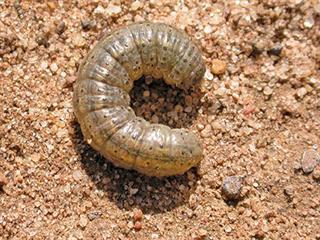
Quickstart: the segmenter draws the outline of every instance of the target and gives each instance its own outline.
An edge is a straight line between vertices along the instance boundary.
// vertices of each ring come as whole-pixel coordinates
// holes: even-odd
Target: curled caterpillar
[[[111,34],[102,38],[91,51],[80,66],[78,78],[74,88],[73,102],[75,114],[85,138],[90,145],[115,165],[128,169],[132,169],[150,176],[167,176],[181,174],[197,164],[203,158],[202,147],[195,134],[184,129],[173,129],[161,124],[152,124],[142,118],[136,116],[130,105],[129,93],[133,86],[133,82],[145,75],[150,75],[154,78],[158,79],[162,78],[168,84],[187,89],[200,83],[206,69],[199,50],[184,32],[180,31],[173,27],[162,23],[144,22],[130,25],[115,31]]]

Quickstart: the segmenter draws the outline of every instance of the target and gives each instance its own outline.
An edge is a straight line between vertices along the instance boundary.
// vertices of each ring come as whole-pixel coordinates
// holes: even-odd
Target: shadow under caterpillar
[[[200,84],[205,71],[205,66],[200,51],[190,39],[187,34],[169,25],[158,23],[144,22],[130,25],[117,30],[111,34],[102,38],[98,43],[89,53],[79,68],[79,75],[74,87],[74,93],[73,102],[75,115],[79,123],[85,139],[92,147],[117,166],[138,171],[149,176],[167,176],[181,174],[197,164],[203,156],[201,143],[195,134],[184,129],[173,129],[161,124],[152,124],[142,118],[136,116],[130,105],[129,93],[133,87],[133,82],[145,75],[150,75],[157,79],[163,78],[167,84],[186,89]]]

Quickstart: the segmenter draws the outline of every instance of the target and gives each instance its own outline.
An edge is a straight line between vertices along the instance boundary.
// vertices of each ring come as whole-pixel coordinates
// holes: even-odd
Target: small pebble
[[[90,221],[94,221],[93,220],[101,217],[102,213],[98,211],[93,211],[95,212],[88,213],[87,216]]]
[[[135,209],[137,210],[134,210],[134,216],[133,214],[134,221],[141,221],[143,216],[143,212],[139,209]]]
[[[228,224],[224,229],[226,233],[230,233],[232,230],[232,229]]]
[[[304,23],[304,27],[308,28],[312,28],[313,27],[315,22],[312,16],[308,16],[305,20]]]
[[[82,179],[82,175],[83,176],[81,171],[79,170],[77,170],[73,172],[73,177],[75,181],[80,181]]]
[[[203,229],[201,229],[200,228],[199,233],[200,238],[205,238],[206,237],[208,233],[207,230]]]
[[[303,87],[302,87],[298,89],[296,93],[297,96],[302,99],[307,93],[307,89]]]
[[[159,123],[159,119],[157,115],[154,114],[151,118],[151,122],[154,123]]]
[[[294,191],[293,186],[291,185],[289,185],[285,187],[284,190],[284,194],[291,198],[293,197]]]
[[[79,32],[78,34],[76,34],[74,35],[72,41],[73,39],[73,44],[77,47],[81,47],[85,46],[86,42],[85,40]]]
[[[134,1],[131,5],[131,10],[135,11],[141,8],[142,6],[143,8],[143,4],[139,1]]]
[[[85,19],[81,21],[81,25],[83,30],[87,31],[93,28],[95,24],[94,22],[86,19]]]
[[[138,221],[134,223],[134,227],[135,231],[140,231],[142,228],[142,223],[139,221]]]
[[[61,21],[58,25],[56,29],[56,33],[59,35],[61,35],[66,29],[66,25],[64,21]]]
[[[183,107],[179,104],[175,106],[175,111],[179,113],[183,111]],[[191,110],[192,112],[192,107]]]
[[[8,184],[8,180],[4,174],[0,173],[0,187]]]
[[[318,181],[320,180],[320,165],[319,165],[314,169],[313,174],[313,178]]]
[[[41,155],[38,153],[33,153],[30,157],[30,159],[34,162],[39,162],[41,158]]]
[[[50,66],[50,69],[52,73],[56,73],[58,69],[58,67],[56,63],[52,63]]]
[[[139,189],[137,188],[130,188],[129,190],[129,194],[132,195],[134,195],[138,193]]]
[[[80,216],[79,225],[84,228],[84,226],[85,228],[88,222],[88,219],[86,215],[82,215]]]
[[[264,95],[268,96],[272,95],[273,91],[270,87],[266,86],[263,91]]]
[[[204,129],[202,130],[200,134],[202,136],[200,137],[206,138],[210,137],[212,134],[212,129],[211,125],[207,124],[209,125],[206,125]]]
[[[40,66],[42,70],[46,70],[48,66],[48,63],[46,61],[42,61],[40,64]]]
[[[213,28],[209,25],[206,25],[204,29],[204,33],[209,34],[213,32]]]
[[[268,49],[268,54],[276,56],[280,56],[281,52],[282,52],[282,48],[283,48],[281,44],[280,43],[276,43],[273,48],[272,47],[269,51]]]
[[[150,91],[147,90],[143,92],[143,97],[149,97],[150,95]]]
[[[213,75],[208,68],[207,70],[206,68],[205,77],[206,79],[210,81],[213,80]]]
[[[320,160],[320,156],[319,156],[318,152],[312,149],[309,149],[304,152],[302,156],[301,163],[302,169],[305,174],[307,174],[311,173],[318,164]]]
[[[211,70],[213,74],[218,75],[224,74],[227,68],[227,63],[224,61],[217,59],[213,59],[211,63],[212,64],[211,66]]]
[[[122,10],[120,6],[109,4],[106,10],[106,12],[109,16],[113,16],[118,14],[121,13]]]
[[[184,112],[188,113],[192,112],[192,107],[190,106],[186,106],[188,107],[184,108]]]
[[[264,231],[260,230],[259,230],[255,233],[255,237],[258,239],[262,239],[265,238],[265,234]]]
[[[43,34],[41,35],[40,35],[36,37],[36,42],[40,47],[41,45],[47,48],[50,46],[48,36],[44,34]]]
[[[257,42],[252,45],[252,51],[250,55],[250,56],[255,57],[260,56],[258,55],[262,54],[266,47],[266,42],[262,40],[261,40]]]
[[[227,200],[238,200],[240,196],[242,186],[243,178],[244,177],[238,176],[231,176],[224,179],[222,187],[222,193],[223,197]]]

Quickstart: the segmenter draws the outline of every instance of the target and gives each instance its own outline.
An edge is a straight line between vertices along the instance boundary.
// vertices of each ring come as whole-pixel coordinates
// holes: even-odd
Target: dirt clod
[[[314,169],[319,163],[320,159],[320,157],[317,151],[312,149],[311,149],[304,151],[304,152],[302,156],[301,163],[302,169],[305,174],[307,174],[311,173]]]
[[[217,59],[213,59],[211,63],[211,70],[213,74],[218,75],[224,74],[227,68],[227,63],[224,61]]]

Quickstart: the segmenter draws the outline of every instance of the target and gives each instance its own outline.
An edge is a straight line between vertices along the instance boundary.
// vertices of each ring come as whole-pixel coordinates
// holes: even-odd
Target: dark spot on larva
[[[143,43],[140,45],[144,48],[146,45]]]
[[[126,136],[122,135],[122,139],[125,139],[125,137]]]
[[[149,147],[150,152],[153,148],[151,147]]]
[[[163,49],[165,51],[169,50],[167,48],[167,47],[164,46]]]

